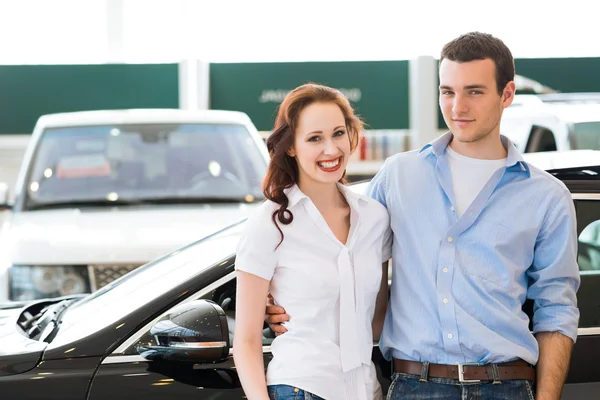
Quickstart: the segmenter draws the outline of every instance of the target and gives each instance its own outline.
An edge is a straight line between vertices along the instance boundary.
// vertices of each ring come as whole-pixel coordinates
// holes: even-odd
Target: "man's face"
[[[457,141],[465,143],[474,143],[493,135],[499,135],[500,123],[503,110],[513,102],[515,86],[513,82],[509,82],[504,89],[502,94],[498,93],[496,82],[495,64],[491,59],[478,60],[467,62],[456,62],[445,59],[440,63],[439,72],[440,84],[439,103],[445,121]]]

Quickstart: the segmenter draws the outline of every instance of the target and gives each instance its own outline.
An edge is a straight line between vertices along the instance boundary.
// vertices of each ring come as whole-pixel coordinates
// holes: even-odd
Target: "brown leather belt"
[[[454,379],[463,382],[494,381],[493,369],[492,364],[478,365],[473,363],[449,365],[429,363],[427,377],[432,377]],[[496,364],[498,372],[498,380],[535,380],[535,369],[529,364],[522,360],[518,360]],[[424,363],[397,359],[393,359],[394,372],[420,376],[423,374]]]

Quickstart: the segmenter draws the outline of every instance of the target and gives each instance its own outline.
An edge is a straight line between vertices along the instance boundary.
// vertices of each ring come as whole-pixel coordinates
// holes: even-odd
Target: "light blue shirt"
[[[388,208],[393,233],[391,297],[380,345],[385,357],[448,364],[471,362],[483,363],[508,361],[520,358],[534,365],[538,359],[538,344],[529,328],[529,319],[521,308],[527,297],[534,300],[533,333],[556,330],[576,341],[579,316],[576,295],[580,282],[577,260],[577,236],[575,210],[570,192],[563,183],[549,174],[526,163],[511,142],[502,135],[502,141],[508,153],[505,167],[496,171],[460,218],[454,213],[451,176],[446,149],[453,135],[449,132],[420,149],[389,157],[369,186],[368,193]]]

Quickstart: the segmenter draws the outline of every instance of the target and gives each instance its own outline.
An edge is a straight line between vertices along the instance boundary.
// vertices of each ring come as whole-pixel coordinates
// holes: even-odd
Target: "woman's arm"
[[[381,335],[383,328],[384,321],[387,309],[388,301],[388,266],[389,262],[387,261],[382,264],[382,277],[380,289],[377,296],[374,316],[372,324],[373,338],[374,341],[378,341]]]
[[[265,311],[265,300],[267,296],[270,282],[255,275],[237,270],[237,279],[236,311],[233,352],[234,362],[246,397],[250,400],[269,400],[266,383],[265,368],[262,349],[262,334]]]

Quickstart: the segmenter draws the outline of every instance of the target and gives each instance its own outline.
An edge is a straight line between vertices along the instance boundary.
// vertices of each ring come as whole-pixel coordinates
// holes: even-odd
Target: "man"
[[[499,133],[502,111],[512,103],[515,93],[513,56],[502,41],[488,34],[473,32],[461,36],[446,44],[442,50],[439,71],[440,86],[439,104],[450,131],[418,150],[399,154],[389,158],[370,184],[369,194],[388,208],[394,233],[391,299],[380,344],[384,356],[391,361],[394,373],[387,399],[532,399],[536,390],[536,400],[559,400],[567,373],[572,347],[576,339],[579,314],[575,301],[580,281],[576,259],[577,247],[576,218],[570,193],[562,183],[550,175],[526,163],[509,140]],[[521,307],[527,298],[534,301],[533,335],[529,328],[529,320]],[[282,327],[271,325],[279,333]]]

